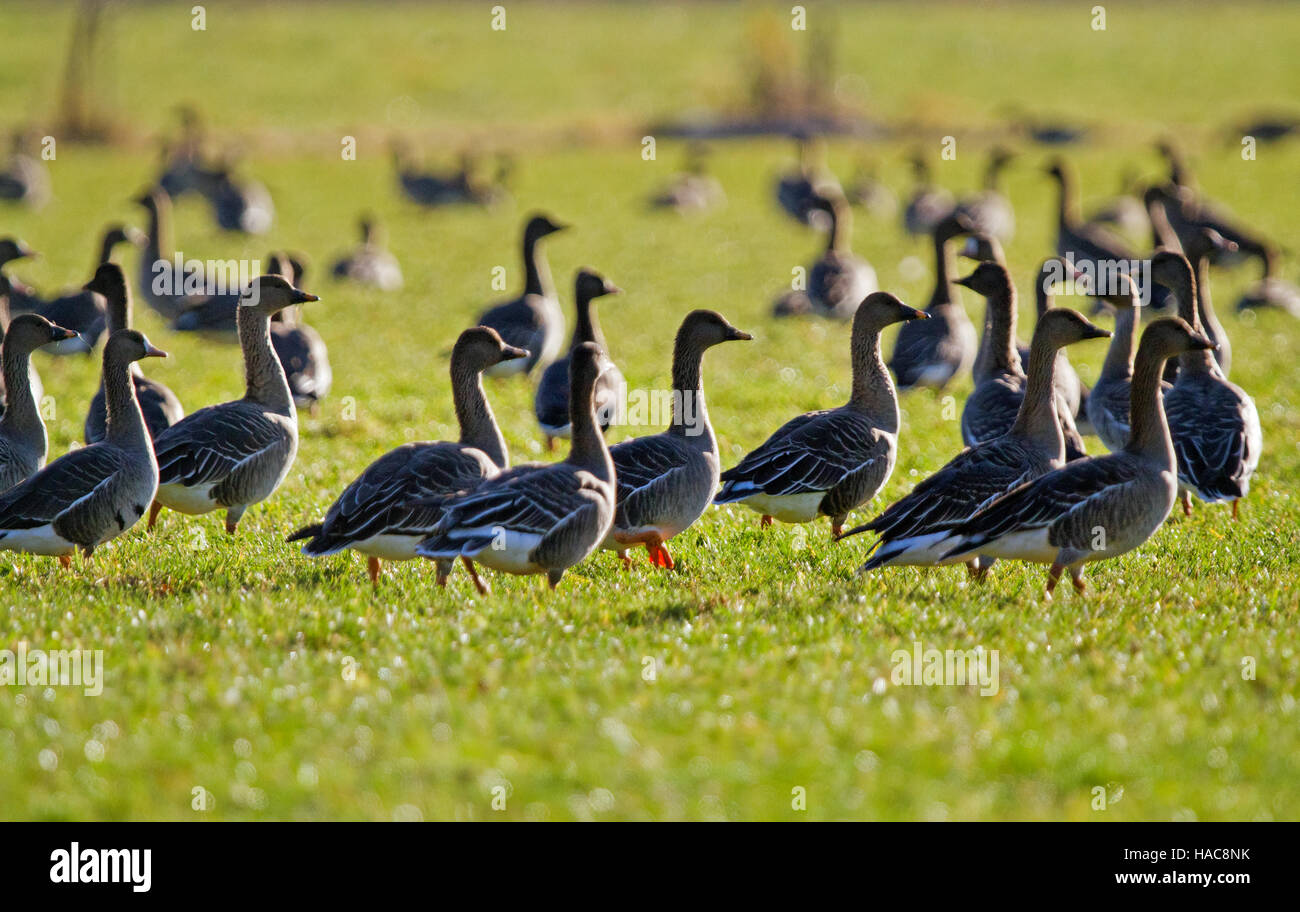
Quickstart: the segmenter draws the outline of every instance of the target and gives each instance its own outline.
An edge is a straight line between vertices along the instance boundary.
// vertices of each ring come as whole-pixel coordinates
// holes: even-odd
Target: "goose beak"
[[[730,330],[728,336],[728,340],[735,341],[752,341],[754,337],[750,334],[733,327]]]
[[[295,290],[293,301],[298,304],[312,302],[316,302],[320,300],[319,296],[300,290]]]
[[[158,348],[150,343],[146,342],[145,349],[145,357],[150,357],[165,358],[170,357],[168,353]]]
[[[51,326],[51,341],[60,341],[69,340],[75,338],[79,338],[79,333],[73,330],[59,326]]]
[[[1110,338],[1113,332],[1092,325],[1086,332],[1084,339],[1095,339]]]
[[[932,317],[927,312],[913,308],[904,305],[905,312],[904,317],[906,320],[929,319]]]
[[[620,287],[608,281],[605,284],[605,295],[618,295],[624,293]]]
[[[960,278],[954,280],[955,283],[964,287],[971,288],[971,283],[974,277],[974,272],[970,275]]]
[[[507,345],[502,347],[502,354],[501,361],[508,361],[530,357],[531,353],[529,350],[517,347]]]

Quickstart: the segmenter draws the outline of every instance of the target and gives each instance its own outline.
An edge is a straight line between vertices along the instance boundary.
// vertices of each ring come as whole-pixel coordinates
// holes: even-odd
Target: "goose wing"
[[[679,441],[666,434],[659,434],[626,441],[611,448],[611,456],[614,462],[616,479],[617,526],[628,528],[636,527],[656,520],[665,502],[676,486],[676,480],[686,464],[688,453]]]
[[[210,482],[216,483],[225,479],[241,466],[285,446],[288,419],[277,421],[281,416],[268,415],[261,407],[243,401],[236,401],[201,409],[166,430],[154,442],[159,468],[160,484],[181,484],[188,487]]]
[[[714,502],[729,503],[759,492],[779,496],[829,490],[873,460],[888,457],[888,442],[868,418],[855,411],[843,408],[802,415],[783,426],[736,466],[721,475],[724,486]]]
[[[75,450],[58,459],[41,471],[0,495],[0,535],[4,531],[35,528],[57,521],[76,511],[78,505],[111,486],[111,480],[127,465],[125,453],[116,447],[104,445],[92,445]]]
[[[1239,499],[1248,491],[1250,477],[1259,458],[1259,424],[1253,400],[1235,385],[1220,381],[1192,386],[1175,385],[1163,398],[1177,460],[1179,479],[1208,501]]]

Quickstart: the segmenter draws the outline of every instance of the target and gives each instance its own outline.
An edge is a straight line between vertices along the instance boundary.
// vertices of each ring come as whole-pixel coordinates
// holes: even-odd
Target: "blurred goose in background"
[[[995,262],[983,262],[972,273],[956,281],[986,298],[988,332],[973,367],[975,388],[964,404],[961,420],[962,441],[969,446],[999,437],[1008,432],[1014,424],[1026,392],[1028,379],[1024,371],[1016,345],[1017,299],[1015,288],[1005,267]],[[1086,455],[1083,442],[1073,421],[1073,412],[1061,408],[1056,415],[1063,435],[1066,460],[1073,460]]]
[[[674,177],[664,189],[652,195],[649,205],[653,209],[671,209],[681,214],[692,214],[725,204],[725,193],[719,181],[708,173],[708,149],[701,144],[693,143],[688,147],[683,171]]]
[[[1246,496],[1262,450],[1262,434],[1254,400],[1239,387],[1227,380],[1208,347],[1189,349],[1180,355],[1177,379],[1163,397],[1173,443],[1184,515],[1190,515],[1192,492],[1205,503],[1231,502],[1233,518],[1237,518],[1239,501]],[[1179,253],[1161,250],[1152,258],[1152,278],[1169,289],[1178,299],[1180,318],[1200,333],[1196,280],[1190,263]]]
[[[956,270],[955,259],[950,242],[968,229],[962,219],[951,213],[935,225],[932,234],[935,258],[935,287],[925,310],[931,321],[904,323],[897,335],[889,364],[901,391],[925,386],[941,391],[957,375],[969,369],[975,358],[978,341],[976,331],[968,317],[953,286],[952,276]]]
[[[1098,226],[1109,231],[1116,231],[1125,237],[1135,241],[1145,236],[1150,230],[1147,208],[1142,199],[1139,188],[1139,176],[1135,168],[1129,167],[1122,174],[1118,195],[1092,208],[1085,224]]]
[[[1087,397],[1086,408],[1089,421],[1098,437],[1111,452],[1121,451],[1128,443],[1130,432],[1130,410],[1135,351],[1138,341],[1139,309],[1141,303],[1136,284],[1125,275],[1118,278],[1118,287],[1108,290],[1095,290],[1093,295],[1115,310],[1115,330],[1098,378]],[[1161,390],[1167,390],[1169,384],[1165,382]]]
[[[322,522],[302,528],[288,538],[290,542],[307,539],[301,553],[315,558],[351,549],[367,555],[370,581],[377,586],[383,560],[407,560],[416,557],[416,545],[431,532],[443,513],[438,499],[473,489],[485,479],[492,478],[508,467],[507,448],[482,387],[482,370],[503,360],[527,357],[528,352],[505,344],[493,329],[475,326],[462,332],[451,354],[452,396],[460,431],[459,442],[423,442],[406,444],[385,454],[365,469],[332,504]],[[438,581],[442,586],[452,568],[452,560],[439,560]],[[467,558],[466,567],[477,577]]]
[[[799,163],[797,169],[781,176],[777,181],[776,198],[782,209],[793,218],[806,225],[817,227],[817,223],[826,220],[827,211],[820,201],[827,199],[844,198],[843,188],[825,165],[825,147],[819,138],[800,134],[796,139]]]
[[[497,571],[520,575],[544,573],[553,590],[566,570],[589,556],[608,535],[615,511],[615,471],[606,443],[596,421],[593,391],[601,369],[601,353],[593,342],[579,345],[570,355],[570,400],[573,404],[571,450],[566,462],[502,474],[484,481],[470,492],[450,499],[431,535],[417,546],[418,554],[437,561],[473,560]],[[488,590],[475,573],[471,577],[482,594]]]
[[[826,213],[828,220],[828,237],[824,254],[808,269],[806,290],[792,290],[781,295],[774,305],[773,314],[778,317],[811,314],[839,320],[850,320],[861,301],[878,288],[875,270],[868,262],[851,251],[852,218],[848,203],[841,197],[818,200],[814,207]]]
[[[1242,137],[1251,136],[1261,143],[1273,143],[1300,132],[1300,119],[1290,114],[1267,114],[1258,116],[1252,120],[1243,121],[1228,131],[1230,144],[1238,145]]]
[[[1014,154],[1004,147],[998,146],[991,151],[984,174],[982,191],[975,195],[961,200],[955,209],[970,225],[973,233],[984,235],[1005,243],[1011,239],[1015,231],[1014,210],[1001,188],[1003,170],[1014,158]]]
[[[769,526],[774,518],[790,523],[807,523],[822,515],[830,518],[834,534],[840,534],[846,515],[875,496],[890,476],[896,458],[899,415],[896,391],[880,352],[880,333],[886,326],[929,316],[904,304],[893,295],[877,291],[864,300],[854,316],[851,335],[852,389],[848,403],[837,408],[806,413],[785,423],[738,464],[720,475],[723,486],[714,503],[741,503],[762,515],[761,525]]]
[[[600,353],[601,368],[595,386],[594,396],[597,422],[604,433],[617,415],[625,382],[620,370],[608,355],[608,349],[597,319],[593,301],[598,297],[621,294],[622,290],[591,269],[579,269],[575,282],[575,323],[569,353],[548,365],[542,373],[534,398],[534,413],[546,439],[548,451],[554,449],[554,439],[570,437],[569,367],[572,351],[585,342],[595,343]]]
[[[226,532],[233,534],[246,508],[271,496],[287,474],[296,456],[298,441],[297,411],[284,371],[270,340],[270,316],[288,306],[320,300],[315,296],[294,287],[280,276],[263,275],[248,287],[237,310],[246,381],[246,394],[240,399],[200,409],[158,435],[155,442],[160,481],[148,524],[151,529],[162,506],[194,516],[222,508],[226,509]]]
[[[1197,233],[1185,249],[1185,254],[1196,273],[1197,323],[1192,325],[1214,343],[1213,356],[1217,362],[1224,378],[1229,377],[1232,355],[1231,342],[1213,307],[1210,284],[1210,271],[1213,254],[1221,250],[1232,252],[1236,245],[1208,227]],[[1168,367],[1166,379],[1173,380]]]
[[[396,257],[384,248],[382,229],[373,217],[363,216],[360,221],[361,244],[337,260],[331,268],[334,278],[346,280],[388,291],[400,289],[404,283],[402,273]]]
[[[170,198],[159,188],[151,188],[134,201],[144,208],[148,216],[147,241],[140,260],[138,282],[141,299],[165,320],[172,323],[184,310],[196,304],[196,298],[184,292],[186,276],[175,272],[175,256],[172,237],[172,204]],[[196,278],[191,280],[192,285],[198,282]]]
[[[177,396],[166,385],[144,376],[137,362],[130,362],[129,371],[144,422],[152,440],[184,417],[184,410]],[[132,327],[133,309],[130,291],[122,267],[108,261],[100,265],[91,281],[85,287],[103,297],[106,303],[108,335]],[[86,443],[96,443],[105,439],[107,431],[107,393],[101,378],[101,385],[91,401],[84,425],[84,435]]]
[[[1300,287],[1282,278],[1278,266],[1278,254],[1276,249],[1270,246],[1265,250],[1263,275],[1259,281],[1247,289],[1238,300],[1236,307],[1237,312],[1261,308],[1274,308],[1282,310],[1300,319]]]
[[[26,138],[20,131],[13,135],[10,159],[4,169],[0,171],[0,199],[25,205],[34,209],[40,209],[48,202],[51,196],[49,172],[43,162],[26,151]]]
[[[1012,490],[950,529],[933,547],[943,553],[940,563],[963,561],[976,554],[982,559],[1014,559],[1051,565],[1046,591],[1049,599],[1062,573],[1068,570],[1077,591],[1084,592],[1083,564],[1119,556],[1145,543],[1168,517],[1177,494],[1175,455],[1161,397],[1161,374],[1165,359],[1190,351],[1207,351],[1212,344],[1177,317],[1153,321],[1142,336],[1133,379],[1132,432],[1129,443],[1119,452],[1077,460]]]
[[[675,565],[666,543],[694,523],[711,503],[719,482],[719,461],[716,440],[705,403],[702,381],[702,359],[706,350],[723,342],[753,339],[712,310],[694,310],[683,321],[675,338],[672,363],[673,409],[670,425],[662,433],[634,438],[610,448],[616,476],[616,510],[613,524],[601,547],[618,551],[618,556],[630,565],[625,549],[643,544],[651,564],[671,570]]]
[[[9,280],[0,270],[0,344],[11,321],[8,306],[8,298],[10,291]],[[44,397],[44,389],[34,365],[29,360],[28,367],[28,384],[33,400],[39,403]],[[0,370],[0,415],[3,415],[7,402],[7,394],[2,370]]]
[[[967,448],[873,520],[844,534],[845,538],[865,531],[875,532],[879,537],[869,560],[862,567],[860,573],[886,566],[933,565],[944,555],[933,547],[953,525],[966,520],[990,501],[1065,464],[1065,445],[1054,401],[1055,389],[1054,375],[1064,346],[1111,335],[1072,310],[1051,308],[1038,320],[1032,340],[1027,385],[1014,422],[1006,434]],[[986,571],[988,565],[975,560],[969,562],[972,572]]]
[[[308,410],[314,417],[319,409],[319,402],[328,395],[332,387],[332,371],[327,348],[318,331],[303,320],[300,306],[294,305],[276,312],[271,319],[271,342],[284,370],[297,407]],[[304,267],[301,260],[283,252],[272,252],[268,258],[268,273],[284,277],[294,287],[303,288]]]
[[[1057,254],[1073,261],[1076,266],[1087,263],[1092,265],[1094,273],[1098,270],[1097,263],[1118,260],[1131,261],[1136,259],[1134,252],[1118,237],[1100,225],[1082,223],[1079,214],[1078,181],[1073,168],[1062,158],[1056,158],[1047,166],[1047,172],[1058,184],[1057,219]]]
[[[403,143],[395,142],[391,146],[394,166],[403,195],[412,202],[425,207],[435,207],[460,204],[490,205],[502,198],[506,166],[503,162],[495,184],[485,182],[476,175],[477,162],[474,155],[467,151],[461,153],[458,170],[444,174],[418,170],[410,158],[408,149]]]
[[[166,357],[166,353],[152,346],[144,336],[134,330],[119,330],[105,344],[103,385],[107,391],[108,429],[106,440],[71,451],[28,479],[0,495],[0,549],[59,557],[64,568],[70,566],[72,553],[78,549],[87,558],[101,544],[125,532],[140,519],[157,490],[158,470],[149,436],[136,401],[128,365],[144,357]]]
[[[8,489],[34,474],[45,464],[48,445],[47,433],[29,380],[30,356],[37,348],[74,337],[75,331],[55,325],[37,314],[22,314],[11,321],[0,345],[0,364],[5,382],[6,408],[0,419],[0,490]]]
[[[932,235],[939,224],[953,213],[956,204],[950,191],[932,185],[929,165],[921,151],[916,149],[909,158],[913,173],[915,185],[904,211],[904,227],[907,233],[914,236]]]
[[[860,161],[855,175],[845,192],[846,198],[850,203],[863,209],[873,218],[892,219],[897,215],[899,204],[898,196],[878,177],[878,168],[874,162]]]
[[[161,171],[155,183],[173,200],[187,193],[198,192],[199,172],[202,168],[205,133],[201,117],[193,106],[181,105],[175,109],[181,128],[179,139],[174,143],[164,140],[161,145]]]
[[[522,255],[525,278],[524,291],[519,297],[492,307],[479,316],[477,323],[494,329],[507,344],[530,351],[529,358],[508,360],[487,369],[488,376],[506,376],[518,373],[528,374],[540,363],[544,368],[557,357],[562,346],[565,326],[548,263],[540,247],[541,240],[551,234],[564,230],[569,226],[554,222],[547,216],[539,214],[529,218],[523,232]]]
[[[256,180],[236,178],[230,165],[222,163],[210,170],[205,169],[197,171],[197,188],[209,202],[214,219],[223,230],[255,235],[263,235],[270,231],[274,221],[275,209],[270,193],[265,186]]]

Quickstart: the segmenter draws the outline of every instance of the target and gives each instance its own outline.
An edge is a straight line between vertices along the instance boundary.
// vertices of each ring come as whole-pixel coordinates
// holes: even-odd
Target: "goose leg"
[[[58,557],[59,562],[62,568],[66,570],[71,568],[72,562],[71,556],[65,554]]]
[[[1083,577],[1083,565],[1077,565],[1071,571],[1071,577],[1075,590],[1082,595],[1086,592],[1086,583]]]
[[[970,579],[976,582],[983,583],[987,577],[990,565],[984,563],[982,559],[977,557],[966,563],[967,572]]]
[[[468,558],[462,555],[461,559],[468,572],[475,587],[479,594],[485,596],[490,595],[490,588],[481,579],[472,561]],[[554,583],[551,587],[554,588]]]
[[[155,500],[151,506],[147,526],[147,531],[151,531],[153,529],[158,516],[162,508],[161,503]]]
[[[548,585],[551,590],[555,590],[562,576],[564,571],[559,569],[554,569],[552,570],[548,570],[547,575]]]
[[[1064,570],[1064,565],[1055,562],[1051,567],[1045,593],[1045,597],[1050,601],[1053,597],[1053,592]]]
[[[553,452],[555,448],[555,438],[548,435],[546,437],[546,444],[548,452]]]
[[[771,526],[773,522],[773,517],[770,515],[763,515],[760,522],[760,528],[766,528]]]
[[[1239,499],[1234,499],[1232,502],[1232,518],[1235,520],[1239,520]]]
[[[617,556],[622,563],[623,567],[630,570],[633,566],[633,561],[628,555],[625,549],[617,550]]]
[[[845,517],[833,517],[831,521],[833,536],[833,540],[837,540],[843,535],[843,522]]]
[[[245,510],[245,506],[227,508],[225,522],[225,529],[227,533],[231,535],[235,534],[237,526]]]
[[[452,561],[438,559],[440,560],[435,561],[436,571],[436,582],[441,587],[445,587],[449,576],[454,566]]]
[[[675,565],[670,553],[661,539],[656,536],[644,544],[651,564],[666,569],[674,569]]]
[[[1183,490],[1180,494],[1180,500],[1184,516],[1190,517],[1192,513],[1192,504],[1190,491]]]
[[[377,588],[379,579],[381,572],[381,562],[379,558],[374,556],[370,556],[367,563],[368,575],[373,588]]]

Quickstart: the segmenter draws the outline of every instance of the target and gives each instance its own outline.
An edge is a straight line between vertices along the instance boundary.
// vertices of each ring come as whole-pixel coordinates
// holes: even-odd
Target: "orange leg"
[[[675,564],[670,553],[662,541],[650,541],[645,544],[649,559],[651,564],[666,569],[675,569]]]
[[[1076,591],[1081,595],[1086,592],[1086,584],[1083,575],[1083,568],[1081,564],[1071,571],[1072,582]]]
[[[225,531],[230,535],[234,535],[238,524],[238,519],[233,520],[227,515],[225,522]]]
[[[1239,520],[1239,499],[1237,499],[1232,501],[1232,518],[1235,520]]]
[[[1190,517],[1192,513],[1191,493],[1187,491],[1183,491],[1180,496],[1181,505],[1184,516]]]
[[[1064,569],[1063,565],[1053,563],[1049,572],[1049,578],[1047,583],[1045,595],[1048,600],[1052,599],[1054,590]]]
[[[72,559],[70,555],[60,555],[58,559],[61,566],[65,570],[70,568],[72,564]]]
[[[836,541],[843,535],[843,527],[841,523],[832,520],[832,527],[833,537]]]
[[[369,556],[367,566],[370,581],[373,587],[377,588],[379,579],[381,572],[381,560],[377,557],[373,556]]]
[[[763,515],[761,519],[760,526],[762,528],[766,528],[771,526],[773,522],[773,517],[770,515]]]
[[[461,559],[468,572],[475,587],[479,594],[485,596],[490,594],[490,588],[481,580],[473,563],[470,559],[462,555]]]
[[[150,509],[150,513],[147,526],[147,530],[152,530],[154,527],[158,516],[162,508],[161,503],[155,500],[152,504]]]

